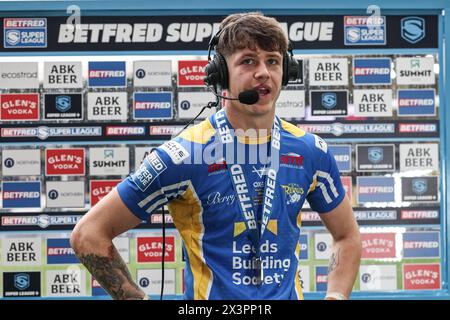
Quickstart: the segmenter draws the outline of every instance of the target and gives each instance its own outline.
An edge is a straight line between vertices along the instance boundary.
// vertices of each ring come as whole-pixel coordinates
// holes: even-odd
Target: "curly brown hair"
[[[233,14],[228,16],[221,22],[220,27],[221,32],[219,41],[216,47],[216,51],[226,57],[241,49],[248,48],[255,50],[257,46],[263,50],[268,51],[279,51],[282,55],[288,50],[288,39],[286,34],[277,20],[271,17],[264,16],[261,12],[249,12]]]

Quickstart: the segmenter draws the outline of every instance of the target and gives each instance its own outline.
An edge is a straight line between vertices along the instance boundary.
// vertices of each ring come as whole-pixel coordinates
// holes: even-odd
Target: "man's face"
[[[242,91],[254,89],[258,91],[259,99],[257,103],[252,105],[244,105],[237,101],[226,101],[244,114],[255,115],[263,115],[274,111],[276,101],[281,91],[282,69],[283,58],[280,52],[276,51],[265,51],[256,46],[255,50],[247,48],[236,51],[227,58],[227,62],[229,73],[229,88],[230,96],[237,97]]]

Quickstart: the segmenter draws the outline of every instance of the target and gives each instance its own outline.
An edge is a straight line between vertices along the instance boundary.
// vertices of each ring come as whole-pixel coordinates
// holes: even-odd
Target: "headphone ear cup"
[[[206,85],[215,87],[219,86],[222,89],[228,89],[228,71],[226,62],[224,58],[221,54],[216,54],[212,60],[208,62],[205,68],[205,74],[204,81]]]
[[[290,81],[294,81],[298,79],[299,71],[299,64],[297,60],[290,54],[286,52],[284,56],[283,63],[283,69],[282,86],[286,86],[289,82]]]
[[[286,86],[288,84],[289,80],[289,56],[287,52],[286,51],[283,57],[283,67],[282,82],[282,86]]]
[[[220,54],[216,54],[215,59],[217,58],[218,64],[217,62],[217,67],[219,71],[220,75],[220,82],[218,82],[218,83],[222,90],[228,89],[228,84],[229,80],[228,73],[228,69],[226,61],[224,57]]]

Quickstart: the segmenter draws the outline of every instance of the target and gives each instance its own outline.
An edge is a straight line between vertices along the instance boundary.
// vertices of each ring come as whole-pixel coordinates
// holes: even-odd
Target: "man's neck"
[[[256,131],[257,137],[265,136],[270,135],[274,120],[274,112],[263,115],[249,117],[248,115],[244,115],[233,108],[229,106],[224,108],[228,119],[231,125],[236,132],[252,132],[252,133]]]

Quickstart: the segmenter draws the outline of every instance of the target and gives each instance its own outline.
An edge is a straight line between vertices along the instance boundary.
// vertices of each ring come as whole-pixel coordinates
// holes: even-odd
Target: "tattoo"
[[[328,270],[328,274],[335,270],[338,267],[339,263],[339,258],[340,248],[336,251],[338,252],[333,252],[330,258],[330,260]]]
[[[113,299],[142,299],[143,293],[141,289],[134,283],[127,267],[114,246],[110,246],[108,256],[100,256],[96,254],[80,254],[78,257],[80,261],[84,264],[89,271],[107,292],[111,295]]]

